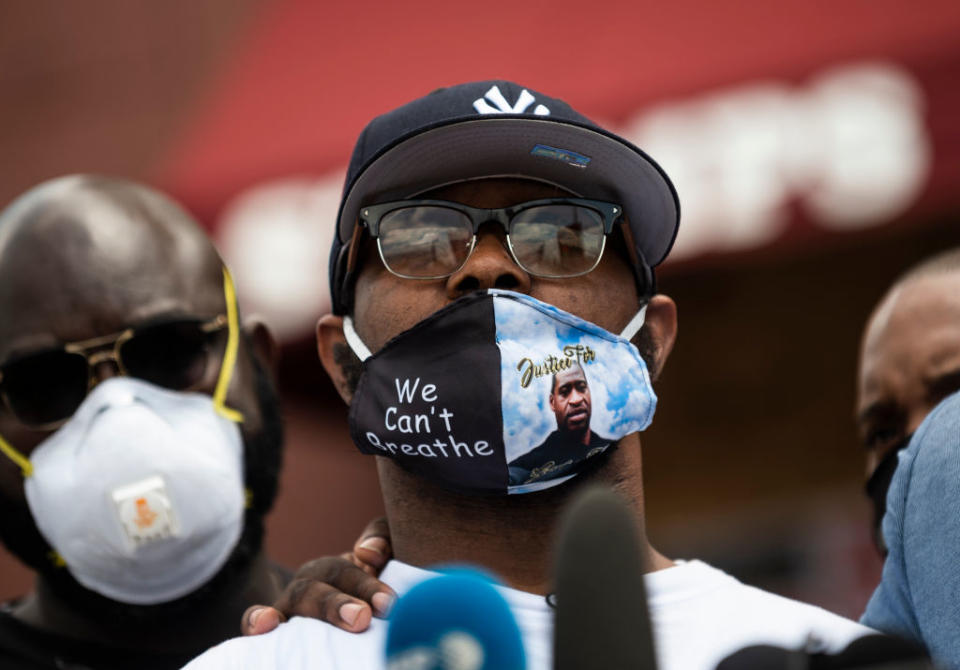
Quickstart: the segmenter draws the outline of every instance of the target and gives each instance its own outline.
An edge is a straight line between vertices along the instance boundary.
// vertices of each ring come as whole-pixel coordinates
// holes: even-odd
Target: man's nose
[[[507,242],[503,230],[496,224],[487,223],[482,225],[478,231],[474,250],[462,268],[448,278],[447,283],[448,296],[453,300],[472,291],[497,288],[529,293],[530,289],[530,276],[516,264],[506,246]]]
[[[95,361],[91,361],[92,371],[92,387],[110,378],[121,376],[123,374],[120,369],[119,364],[113,356],[104,356]]]

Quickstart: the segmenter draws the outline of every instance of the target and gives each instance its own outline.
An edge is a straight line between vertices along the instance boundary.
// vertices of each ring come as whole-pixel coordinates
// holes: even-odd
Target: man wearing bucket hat
[[[655,294],[653,270],[668,254],[679,225],[678,199],[665,173],[639,149],[588,120],[565,103],[508,81],[485,81],[443,88],[373,120],[359,137],[350,164],[330,259],[334,313],[321,318],[317,330],[319,356],[350,410],[351,438],[362,453],[375,455],[395,556],[380,577],[402,595],[439,563],[470,562],[498,574],[522,634],[529,668],[550,668],[553,616],[548,602],[552,531],[562,505],[588,482],[609,484],[629,501],[642,528],[644,511],[639,433],[649,425],[657,402],[651,386],[665,363],[676,335],[676,308],[671,298]],[[814,650],[836,650],[870,630],[828,612],[754,589],[699,561],[671,561],[646,543],[647,583],[658,657],[662,668],[710,668],[739,647],[762,643]],[[195,660],[188,668],[270,668],[292,663],[381,668],[386,622],[375,620],[368,631],[355,637],[308,619],[296,618],[271,634],[228,641]],[[557,423],[548,402],[553,373],[570,368],[574,357],[590,377],[591,428],[609,444],[581,462],[520,486],[510,483],[508,463],[543,443]]]

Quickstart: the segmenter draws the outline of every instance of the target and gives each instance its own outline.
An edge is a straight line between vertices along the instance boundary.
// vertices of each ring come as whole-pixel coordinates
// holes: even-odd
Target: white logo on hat
[[[483,97],[474,101],[473,106],[479,114],[492,114],[511,113],[515,114],[524,113],[530,105],[535,102],[535,97],[524,88],[520,94],[515,104],[511,105],[499,90],[498,86],[494,85]],[[549,108],[539,103],[533,111],[535,115],[545,116],[550,114]]]

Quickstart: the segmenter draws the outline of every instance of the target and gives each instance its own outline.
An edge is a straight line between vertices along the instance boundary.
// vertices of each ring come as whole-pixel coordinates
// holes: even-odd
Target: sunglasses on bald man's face
[[[35,429],[52,429],[58,427],[74,414],[96,382],[94,369],[103,362],[113,361],[121,374],[131,376],[171,390],[183,391],[194,389],[204,380],[215,336],[228,326],[227,315],[219,315],[209,320],[185,318],[131,328],[115,334],[68,344],[14,358],[0,367],[0,394],[8,408],[21,423]]]
[[[514,261],[530,275],[548,278],[568,278],[586,274],[597,266],[602,256],[606,239],[622,216],[622,207],[608,202],[573,198],[553,198],[530,201],[505,208],[486,209],[470,207],[459,203],[439,200],[407,200],[368,206],[361,209],[360,220],[376,240],[382,261],[390,272],[402,278],[419,279],[439,279],[451,276],[463,267],[474,249],[478,230],[485,223],[499,224],[506,233],[507,246]]]

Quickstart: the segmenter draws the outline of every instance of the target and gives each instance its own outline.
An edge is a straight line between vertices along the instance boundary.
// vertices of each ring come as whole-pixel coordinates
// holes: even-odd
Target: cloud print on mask
[[[635,347],[624,340],[593,324],[526,296],[510,294],[514,300],[495,300],[496,339],[501,355],[503,434],[506,460],[510,462],[543,442],[558,426],[549,402],[552,380],[548,358],[552,355],[556,361],[577,358],[575,347],[589,347],[593,354],[592,358],[580,357],[580,363],[588,383],[591,396],[590,429],[602,438],[614,441],[625,435],[643,430],[650,424],[656,405],[656,397],[652,391],[647,370]],[[523,378],[517,365],[525,359],[540,367],[541,376],[531,376],[527,386],[522,385]],[[529,304],[535,305],[541,312],[534,317]],[[572,347],[572,356],[565,356],[565,347]]]

